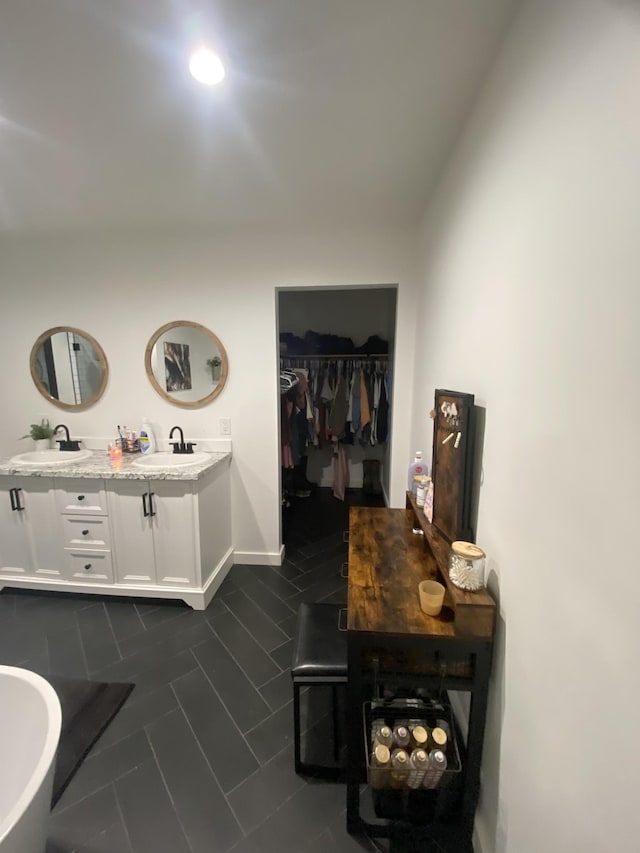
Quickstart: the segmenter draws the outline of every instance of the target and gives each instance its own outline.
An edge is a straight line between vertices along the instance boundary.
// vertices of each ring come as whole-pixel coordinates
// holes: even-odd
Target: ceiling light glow
[[[224,68],[220,59],[214,52],[205,47],[201,47],[193,51],[190,58],[189,65],[189,69],[193,77],[200,82],[210,86],[218,84],[224,79],[225,73]]]

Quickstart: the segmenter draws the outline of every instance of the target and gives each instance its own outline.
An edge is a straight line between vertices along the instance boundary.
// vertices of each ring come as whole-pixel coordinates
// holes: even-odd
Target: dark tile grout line
[[[282,674],[285,670],[272,658],[270,654],[250,631],[248,627],[230,610],[230,614],[235,620],[246,632],[278,668],[280,672],[258,685],[255,685],[253,680],[248,675],[237,660],[222,638],[215,629],[213,625],[210,626],[216,636],[238,665],[247,679],[255,686],[258,691],[276,677]],[[285,640],[274,648],[279,648],[290,639],[285,637]]]
[[[134,849],[124,814],[115,783],[116,780],[112,780],[113,792],[116,805],[124,831],[131,853],[133,853]],[[139,765],[131,771],[133,773]],[[121,853],[121,851],[117,852]]]
[[[173,687],[173,683],[169,683],[178,703],[178,707],[184,718],[197,746],[200,751],[213,778],[243,836],[246,837],[241,823],[232,805],[229,801],[227,794],[224,790],[196,734],[192,727],[188,716],[181,704],[178,694]],[[221,697],[215,689],[204,670],[200,667],[201,671],[211,686],[233,723],[236,727],[240,735],[244,740],[244,736],[237,726],[234,719],[229,712]],[[258,760],[251,749],[251,754]],[[250,748],[249,744],[246,745]]]
[[[264,651],[269,655],[269,650],[265,649],[261,642],[253,635],[248,627],[225,602],[227,609],[235,618],[238,622]],[[252,599],[242,590],[237,590],[238,593],[242,595],[263,613],[266,618],[277,628],[280,626]],[[285,641],[289,638],[285,635]],[[277,646],[273,648],[279,647],[282,643]]]
[[[91,791],[76,799],[61,808],[56,807],[51,813],[51,817],[55,820],[58,816],[63,815],[70,809],[75,807],[86,800],[125,777],[136,770],[141,765],[136,765],[135,767],[131,767],[126,771]],[[130,735],[125,736],[125,738],[120,739],[115,743],[119,743],[124,739]]]
[[[180,814],[168,785],[156,754],[150,737],[148,733],[148,727],[146,724],[143,729],[153,757],[154,762],[165,790],[171,803],[175,815],[188,847],[191,853],[194,853],[193,847],[190,841],[189,836],[181,818]],[[187,719],[180,705],[180,713]],[[199,749],[202,750],[197,738],[195,739]],[[214,774],[212,774],[217,785],[218,781]]]
[[[250,753],[256,761],[259,768],[262,766],[258,758],[250,744],[245,737],[245,733],[241,730],[236,721],[234,716],[231,712],[220,693],[212,682],[204,668],[201,664],[193,648],[191,651],[197,665],[197,668],[201,671],[223,707],[241,737],[245,743]],[[178,702],[179,706],[183,711],[182,706],[172,683],[170,683],[171,688]],[[259,725],[263,723],[273,713],[271,712],[260,721]],[[249,679],[250,684],[255,687]],[[258,690],[255,691],[260,695]]]
[[[265,686],[263,684],[256,686],[253,680],[249,676],[244,669],[233,653],[228,647],[220,636],[215,630],[212,625],[211,628],[215,635],[218,640],[222,645],[228,653],[234,662],[238,667],[241,671],[245,678],[267,707],[269,707],[267,702],[264,699],[260,693],[260,687]],[[280,675],[284,671],[275,660],[273,662],[280,670]],[[267,719],[268,716],[272,716],[268,713],[267,717],[263,718],[262,722]],[[270,680],[272,679],[268,679],[268,681]],[[268,682],[264,682],[265,684]],[[280,648],[280,646],[277,647]],[[285,644],[280,644],[283,645]],[[197,660],[197,655],[196,658]]]
[[[244,593],[256,607],[257,607],[277,626],[278,624],[255,599],[251,596],[249,592],[244,589],[235,589],[234,591],[240,591]],[[295,615],[295,611],[292,610],[291,607],[272,590],[256,578],[258,584],[280,600],[282,604],[286,606],[291,611],[281,622],[293,615]],[[227,605],[225,604],[229,610]]]
[[[113,628],[113,626],[109,612],[105,605],[105,602],[102,602],[103,607],[106,617],[109,626],[119,655],[120,655],[120,660],[123,660],[123,656],[119,641]]]

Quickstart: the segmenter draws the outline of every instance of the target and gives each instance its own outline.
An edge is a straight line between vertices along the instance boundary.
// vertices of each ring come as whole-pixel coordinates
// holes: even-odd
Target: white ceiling
[[[0,0],[0,233],[97,228],[308,223],[406,223],[417,219],[505,29],[515,0]],[[211,38],[222,56],[228,75],[221,87],[210,89],[193,82],[187,71],[188,49],[202,34]]]

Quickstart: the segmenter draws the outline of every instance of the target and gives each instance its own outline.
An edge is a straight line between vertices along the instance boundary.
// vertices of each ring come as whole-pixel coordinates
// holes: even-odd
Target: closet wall
[[[365,343],[370,336],[376,335],[389,342],[388,363],[393,376],[394,345],[395,335],[397,290],[394,286],[378,287],[362,285],[351,288],[283,289],[278,290],[278,333],[288,332],[301,337],[309,330],[323,334],[332,334],[352,339],[356,348]],[[349,487],[361,488],[363,480],[363,460],[368,458],[381,460],[381,479],[385,497],[388,503],[389,487],[390,455],[392,437],[390,433],[387,443],[362,448],[356,444],[348,447],[349,471]],[[330,449],[309,447],[307,475],[310,481],[326,487],[331,486],[333,481],[332,453]]]

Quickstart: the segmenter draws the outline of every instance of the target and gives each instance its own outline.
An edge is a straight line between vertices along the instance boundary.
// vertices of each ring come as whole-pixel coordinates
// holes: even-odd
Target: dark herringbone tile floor
[[[321,850],[354,851],[383,849],[368,839],[354,839],[345,832],[345,787],[301,778],[293,772],[290,664],[298,603],[304,600],[346,602],[346,582],[340,573],[347,554],[342,532],[348,528],[348,504],[364,502],[360,493],[352,492],[344,504],[333,499],[329,490],[319,489],[310,498],[298,500],[282,511],[287,558],[281,567],[235,565],[206,612],[195,612],[180,603],[39,594],[7,590],[0,596],[0,663],[27,667],[41,673],[110,681],[133,681],[136,686],[128,701],[86,759],[52,814],[48,853],[278,853]],[[329,720],[329,706],[318,690],[304,712],[303,729],[316,729]]]

